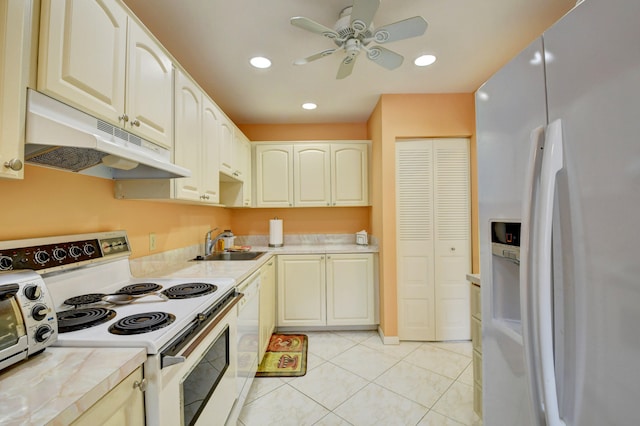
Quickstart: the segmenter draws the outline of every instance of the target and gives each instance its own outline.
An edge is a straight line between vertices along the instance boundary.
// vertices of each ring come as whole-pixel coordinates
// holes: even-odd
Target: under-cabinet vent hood
[[[33,90],[28,90],[25,151],[25,162],[110,179],[159,179],[188,177],[192,174],[188,169],[172,164],[170,151],[49,97]]]

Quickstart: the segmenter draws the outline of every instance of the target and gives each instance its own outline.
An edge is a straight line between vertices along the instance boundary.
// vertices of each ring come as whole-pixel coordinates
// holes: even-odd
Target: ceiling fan
[[[383,44],[423,35],[427,28],[427,23],[420,15],[374,29],[372,21],[379,7],[381,0],[354,0],[353,5],[345,8],[339,13],[339,18],[332,29],[305,17],[294,17],[290,19],[292,25],[314,33],[320,34],[332,40],[338,47],[325,50],[305,58],[294,61],[295,65],[302,65],[330,55],[340,50],[344,50],[346,54],[339,67],[336,78],[343,79],[351,74],[357,57],[364,50],[368,59],[387,69],[392,70],[398,68],[404,60],[403,56],[388,49],[370,43]]]

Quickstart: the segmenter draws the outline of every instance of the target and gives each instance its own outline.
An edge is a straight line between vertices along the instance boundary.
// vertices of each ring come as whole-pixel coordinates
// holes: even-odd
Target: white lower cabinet
[[[374,288],[373,254],[327,254],[326,271],[327,325],[369,325],[375,323],[374,306],[375,301]]]
[[[258,362],[260,362],[265,353],[271,336],[275,329],[276,323],[276,261],[274,257],[261,267],[260,272],[259,318],[259,345]]]
[[[133,426],[145,424],[144,405],[144,395],[139,386],[143,379],[142,367],[139,367],[119,384],[81,415],[72,425],[76,426],[113,425],[129,425]]]
[[[278,277],[277,281],[278,307],[278,326],[339,326],[376,325],[373,253],[349,254],[282,255],[278,256]]]

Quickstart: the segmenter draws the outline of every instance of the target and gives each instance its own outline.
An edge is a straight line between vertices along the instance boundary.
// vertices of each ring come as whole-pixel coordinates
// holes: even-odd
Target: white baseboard
[[[397,345],[400,343],[399,338],[398,336],[385,336],[383,331],[379,326],[378,329],[378,333],[384,345]]]

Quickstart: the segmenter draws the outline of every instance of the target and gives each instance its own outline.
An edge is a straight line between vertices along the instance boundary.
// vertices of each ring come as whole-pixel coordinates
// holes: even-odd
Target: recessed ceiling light
[[[271,62],[268,58],[257,56],[259,57],[254,57],[250,59],[250,61],[251,65],[257,68],[263,69],[268,68],[271,66]]]
[[[416,58],[414,62],[416,66],[427,66],[432,64],[436,61],[436,57],[433,55],[423,55],[417,58]]]
[[[308,110],[313,110],[317,108],[317,105],[314,103],[304,103],[303,105],[302,103],[302,108]]]

